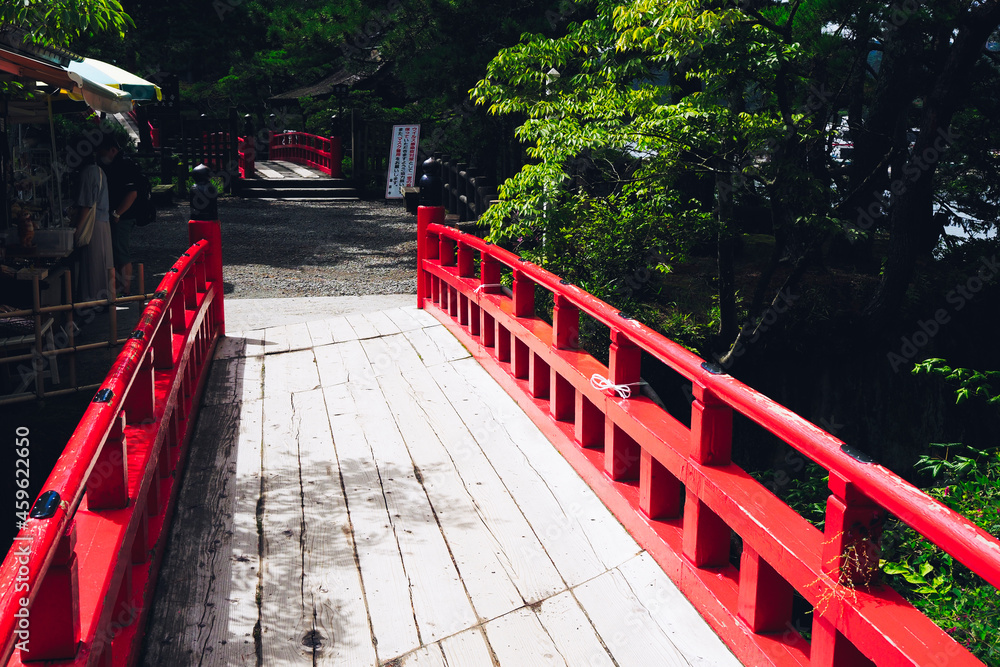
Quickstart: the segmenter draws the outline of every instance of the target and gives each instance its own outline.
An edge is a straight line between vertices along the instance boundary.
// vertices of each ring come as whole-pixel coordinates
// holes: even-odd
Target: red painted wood
[[[512,336],[511,341],[512,350],[511,371],[514,377],[520,379],[528,379],[530,372],[529,363],[530,349],[526,343],[520,338],[516,336]]]
[[[436,227],[429,231],[450,236],[511,269],[609,327],[613,336],[626,340],[691,381],[695,393],[690,430],[637,391],[627,401],[599,393],[588,384],[592,372],[612,377],[616,374],[583,353],[557,348],[559,321],[550,327],[533,316],[516,317],[517,301],[502,294],[478,295],[482,321],[492,320],[497,335],[497,357],[470,337],[468,329],[431,309],[518,402],[685,593],[746,664],[808,665],[811,645],[790,625],[772,632],[755,632],[748,620],[759,628],[780,626],[790,587],[814,604],[818,627],[832,626],[840,636],[848,663],[862,653],[882,664],[979,664],[970,654],[890,589],[874,584],[846,591],[824,571],[824,550],[839,561],[845,547],[816,530],[730,460],[733,411],[742,413],[830,471],[833,512],[843,511],[829,524],[876,531],[874,517],[888,510],[942,546],[996,586],[1000,578],[1000,542],[877,465],[863,463],[841,449],[842,442],[727,375],[717,375],[702,366],[702,360],[635,321],[621,318],[610,306],[509,253],[456,230]],[[578,445],[599,443],[605,420],[634,441],[640,464],[640,479],[618,481],[604,474],[607,453]],[[531,378],[517,379],[500,348],[513,339],[550,367],[550,401],[532,396]],[[481,282],[459,276],[456,269],[427,261],[423,269],[463,293],[472,293]],[[651,520],[647,513],[665,498],[678,497],[681,483],[685,489],[684,519]],[[552,418],[559,381],[574,390],[573,423]],[[728,563],[731,532],[743,537],[745,573]],[[774,600],[764,594],[769,591],[784,591]],[[820,638],[818,657],[826,650]],[[674,486],[677,496],[663,490]]]
[[[730,547],[731,529],[721,517],[709,508],[696,492],[689,487],[687,487],[684,511],[683,554],[697,567],[719,567],[728,563]]]
[[[640,448],[637,442],[616,423],[612,417],[607,416],[605,428],[605,471],[615,480],[637,479],[640,468]],[[612,330],[609,358],[609,380],[615,384],[626,384],[640,382],[641,349],[619,331]],[[632,385],[631,390],[638,395],[639,388]],[[615,395],[608,400],[622,400]]]
[[[535,283],[531,281],[523,271],[515,269],[513,275],[513,313],[515,317],[532,317],[534,314],[535,298]]]
[[[550,383],[551,381],[549,365],[538,355],[530,354],[529,359],[529,370],[528,377],[530,394],[536,398],[549,398],[550,394]]]
[[[720,400],[699,382],[694,382],[693,387],[694,399],[692,403],[691,432],[691,457],[700,463],[717,465],[729,463],[731,459],[732,433],[732,409]]]
[[[579,345],[579,309],[563,295],[558,294],[554,296],[553,317],[553,340],[555,349],[577,349]]]
[[[142,642],[140,631],[149,607],[140,603],[153,589],[176,494],[176,487],[193,419],[180,413],[184,405],[197,406],[223,317],[214,300],[222,298],[222,280],[211,280],[211,267],[205,260],[210,241],[197,241],[164,277],[136,327],[141,334],[128,339],[102,386],[111,400],[91,404],[42,488],[57,492],[63,501],[52,518],[30,519],[19,536],[32,543],[27,581],[33,614],[41,614],[36,629],[57,620],[58,611],[44,611],[46,590],[66,579],[55,547],[67,525],[76,526],[77,543],[66,557],[76,566],[79,592],[64,594],[58,609],[79,609],[78,650],[72,664],[134,665]],[[12,624],[19,601],[11,597],[19,566],[8,558],[0,568],[0,634],[4,663],[14,665],[40,653],[13,653]],[[152,371],[153,415],[148,424],[127,422],[124,410],[136,412],[145,400],[148,372]],[[120,505],[122,498],[132,500],[123,508],[92,511],[104,505]],[[202,293],[193,272],[203,270]],[[151,519],[150,505],[156,505],[156,519]],[[150,561],[133,567],[133,559]]]
[[[456,242],[453,238],[443,235],[439,237],[439,255],[441,266],[455,266],[457,261],[456,250]]]
[[[313,167],[334,178],[343,178],[342,165],[342,137],[324,137],[301,132],[284,132],[272,134],[269,144],[269,160],[282,160]]]
[[[643,449],[641,453],[639,491],[639,505],[644,514],[651,519],[663,520],[677,518],[681,515],[683,487],[679,479],[657,460],[652,455],[648,450]]]
[[[573,385],[565,379],[554,369],[550,369],[550,386],[549,390],[550,404],[550,413],[553,419],[560,421],[573,422],[575,409],[574,401],[575,397],[575,391]]]
[[[124,433],[125,413],[121,411],[113,420],[110,432],[105,438],[87,483],[87,501],[90,508],[95,511],[110,509],[117,509],[127,506],[129,500],[126,440]]]
[[[30,621],[28,627],[23,627],[20,622],[24,617],[20,609],[14,614],[18,621],[16,640],[27,642],[28,654],[33,662],[71,659],[76,655],[80,633],[79,586],[78,564],[75,551],[76,541],[76,523],[70,522],[54,551],[48,573],[41,585],[28,614]],[[15,542],[12,552],[19,567],[26,567],[29,559],[22,554],[24,545],[30,552],[31,544]],[[26,596],[28,591],[17,591]],[[23,608],[19,599],[19,608]]]
[[[575,408],[574,432],[575,440],[582,448],[603,448],[605,427],[604,420],[604,414],[581,391],[576,391],[574,404]]]
[[[886,517],[885,511],[859,491],[856,487],[836,472],[831,471],[829,481],[830,495],[828,499],[825,523],[825,536],[823,556],[823,571],[828,576],[843,583],[866,584],[875,582],[880,574],[879,564],[881,553],[880,540]]]
[[[741,556],[739,594],[739,617],[756,633],[780,632],[791,625],[794,588],[786,581],[762,558],[751,547],[744,545]]]

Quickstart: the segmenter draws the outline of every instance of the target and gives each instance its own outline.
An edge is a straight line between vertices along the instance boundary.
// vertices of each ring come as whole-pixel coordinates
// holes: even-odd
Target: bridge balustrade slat
[[[42,498],[55,497],[51,512],[33,513],[14,543],[26,546],[23,554],[12,548],[0,569],[0,632],[3,664],[17,665],[28,660],[62,660],[77,664],[125,664],[136,655],[147,608],[141,597],[153,586],[172,509],[171,499],[192,421],[190,414],[207,374],[209,356],[224,328],[219,233],[206,232],[214,243],[201,239],[211,223],[193,222],[189,228],[193,245],[167,273],[59,459],[43,488]]]
[[[883,468],[853,458],[840,441],[594,297],[509,252],[443,225],[443,209],[423,206],[418,212],[418,306],[428,309],[462,341],[526,411],[747,664],[803,665],[930,664],[946,658],[949,664],[981,665],[970,653],[889,588],[876,582],[881,525],[890,511],[996,586],[1000,585],[1000,542]],[[732,461],[733,417],[739,412],[830,471],[830,480],[825,532],[820,532]],[[600,374],[614,386],[638,383],[644,353],[692,382],[690,428],[636,390],[625,399],[592,386],[591,375]],[[608,367],[577,348],[581,312],[610,328]],[[796,592],[814,607],[810,641],[793,625],[792,601]],[[553,294],[552,326],[535,316],[535,286]],[[743,551],[736,563],[729,563],[732,533],[742,538]],[[507,271],[512,279],[509,295],[499,284]],[[478,277],[472,261],[473,252],[480,256]]]

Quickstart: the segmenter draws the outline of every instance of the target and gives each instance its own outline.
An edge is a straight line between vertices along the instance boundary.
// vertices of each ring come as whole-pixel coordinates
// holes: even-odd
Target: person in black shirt
[[[114,135],[106,134],[96,152],[98,163],[104,171],[108,180],[110,218],[113,254],[119,293],[124,296],[130,295],[133,270],[130,246],[130,237],[134,222],[134,205],[138,192],[139,167],[122,154],[120,144]]]

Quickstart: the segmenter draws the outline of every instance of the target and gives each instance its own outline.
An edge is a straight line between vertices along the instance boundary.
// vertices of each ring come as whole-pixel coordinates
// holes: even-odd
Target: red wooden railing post
[[[128,485],[127,452],[125,433],[125,414],[122,410],[113,420],[110,432],[101,448],[87,483],[87,496],[89,509],[96,511],[125,508],[129,500]]]
[[[758,554],[744,542],[741,558],[738,598],[738,614],[755,633],[775,632],[785,630],[791,622],[794,588],[784,579]]]
[[[865,585],[873,583],[879,574],[880,546],[881,535],[887,512],[858,490],[856,486],[834,471],[830,471],[828,485],[831,492],[827,503],[822,571],[835,580],[846,585]]]
[[[431,274],[425,271],[423,264],[425,260],[435,259],[439,257],[438,239],[436,234],[428,234],[427,230],[429,224],[443,224],[445,217],[445,209],[441,206],[419,206],[417,214],[418,260],[417,280],[418,308],[423,308],[425,299],[431,297]]]
[[[470,278],[475,276],[474,255],[472,248],[467,244],[459,241],[457,250],[458,254],[457,260],[458,276],[465,278]],[[460,325],[467,326],[471,324],[472,320],[473,310],[478,311],[474,303],[471,309],[469,299],[465,292],[459,291],[457,302],[459,321]],[[471,326],[473,336],[478,333],[479,325],[478,312],[475,312],[475,324]]]
[[[202,240],[208,240],[208,246],[205,251],[206,274],[208,278],[217,287],[212,307],[214,317],[218,327],[218,332],[220,336],[225,334],[223,265],[221,246],[221,226],[219,220],[190,220],[188,228],[189,232],[189,239],[192,244]]]
[[[563,295],[554,293],[553,318],[553,346],[557,349],[570,350],[579,348],[579,309]],[[573,385],[558,373],[554,368],[550,370],[550,413],[554,419],[561,421],[572,421],[574,414],[575,391]]]
[[[31,606],[25,636],[16,638],[27,640],[28,651],[20,654],[22,662],[37,662],[49,660],[70,660],[77,656],[81,627],[79,597],[79,584],[78,563],[75,550],[76,542],[76,522],[70,522],[59,541],[52,561]],[[16,554],[20,543],[16,542],[11,552]]]
[[[639,444],[612,420],[610,415],[605,418],[605,456],[604,461],[605,471],[613,480],[620,481],[638,478],[641,456]],[[609,380],[615,385],[639,383],[641,368],[641,349],[622,332],[612,329],[609,357]],[[608,400],[615,400],[615,396]]]
[[[704,465],[721,465],[730,463],[732,436],[732,409],[713,394],[697,379],[693,384],[694,399],[692,403],[691,432],[691,458],[696,463]],[[727,524],[701,500],[696,491],[687,488],[684,511],[683,548],[684,555],[695,565],[700,567],[725,565],[728,561],[731,530]]]
[[[491,254],[484,250],[481,252],[480,273],[480,291],[485,294],[495,294],[500,293],[501,265]],[[496,339],[496,327],[494,318],[484,307],[480,312],[481,321],[480,328],[480,333],[482,345],[487,348],[494,347]]]

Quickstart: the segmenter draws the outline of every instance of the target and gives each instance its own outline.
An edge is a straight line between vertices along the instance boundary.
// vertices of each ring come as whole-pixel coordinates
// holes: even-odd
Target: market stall
[[[72,174],[94,151],[104,133],[111,127],[104,121],[85,134],[85,139],[74,146],[58,145],[53,119],[59,114],[96,111],[103,115],[129,113],[137,101],[158,99],[161,91],[153,84],[107,63],[33,45],[26,45],[0,29],[0,82],[9,82],[5,93],[0,95],[0,178],[5,196],[0,204],[0,367],[4,357],[31,340],[42,354],[42,342],[53,325],[53,317],[39,317],[39,309],[72,303],[72,279],[73,229],[70,225],[70,206],[72,202]],[[30,321],[33,331],[21,331]],[[51,373],[54,382],[60,376]]]

